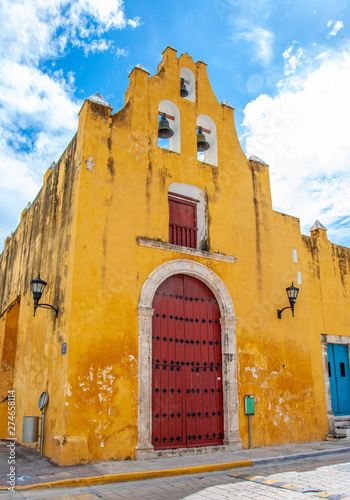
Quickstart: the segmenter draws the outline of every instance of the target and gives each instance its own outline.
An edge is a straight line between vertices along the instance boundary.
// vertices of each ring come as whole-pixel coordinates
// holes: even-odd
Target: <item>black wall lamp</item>
[[[30,284],[32,292],[32,294],[34,302],[34,314],[33,314],[35,317],[36,309],[39,307],[50,309],[54,310],[56,314],[56,318],[58,317],[58,313],[59,309],[54,308],[52,305],[46,304],[38,304],[44,289],[47,284],[47,283],[40,278],[39,274],[36,279],[31,280]]]
[[[297,297],[298,296],[299,288],[295,287],[292,281],[292,285],[286,289],[290,305],[290,306],[277,311],[278,315],[278,319],[281,319],[282,313],[285,309],[291,308],[292,310],[292,315],[294,318],[294,308]]]

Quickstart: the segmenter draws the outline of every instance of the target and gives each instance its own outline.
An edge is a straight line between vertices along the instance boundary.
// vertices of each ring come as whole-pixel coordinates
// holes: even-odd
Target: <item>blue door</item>
[[[350,414],[350,376],[349,363],[348,348],[346,345],[334,344],[329,344],[327,352],[328,364],[328,369],[330,384],[332,411],[336,415]]]

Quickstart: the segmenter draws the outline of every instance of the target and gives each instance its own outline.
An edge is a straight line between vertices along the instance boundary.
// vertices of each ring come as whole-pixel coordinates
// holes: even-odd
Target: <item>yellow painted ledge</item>
[[[228,462],[223,463],[167,469],[159,470],[133,472],[127,473],[109,474],[103,475],[60,480],[42,483],[32,484],[15,487],[15,491],[29,490],[42,488],[63,487],[99,485],[101,484],[132,481],[174,476],[203,473],[242,467],[248,467],[253,465],[252,460],[246,460],[242,461]],[[0,486],[0,491],[7,490],[8,486]]]

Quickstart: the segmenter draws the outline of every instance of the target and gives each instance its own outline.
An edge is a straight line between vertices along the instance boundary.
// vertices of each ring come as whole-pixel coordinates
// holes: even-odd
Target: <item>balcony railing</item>
[[[169,224],[169,242],[172,244],[183,246],[191,248],[197,248],[197,228],[183,225],[171,222]]]

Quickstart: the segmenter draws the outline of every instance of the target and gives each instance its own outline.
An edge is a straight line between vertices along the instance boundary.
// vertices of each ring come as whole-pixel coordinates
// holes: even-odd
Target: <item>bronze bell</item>
[[[210,147],[210,144],[206,141],[205,136],[202,131],[202,127],[199,127],[198,129],[197,140],[197,151],[199,152],[203,152],[207,151]]]
[[[181,78],[180,83],[181,81],[180,89],[180,93],[181,97],[187,97],[189,93],[184,82],[184,78]]]
[[[169,125],[169,121],[167,120],[166,115],[165,113],[162,113],[162,117],[160,121],[159,120],[158,133],[158,138],[162,139],[166,139],[171,138],[174,134],[173,130],[171,129]]]

